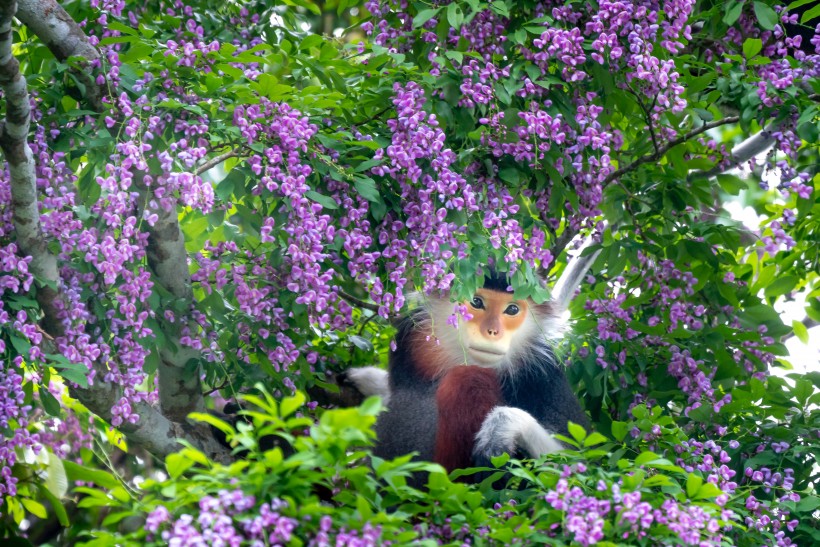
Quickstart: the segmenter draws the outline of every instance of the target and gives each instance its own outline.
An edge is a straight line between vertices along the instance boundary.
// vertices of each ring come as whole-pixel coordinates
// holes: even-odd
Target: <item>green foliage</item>
[[[165,545],[162,533],[185,515],[191,515],[197,532],[209,530],[210,515],[228,515],[227,525],[241,532],[244,524],[260,516],[259,507],[266,503],[276,508],[276,523],[293,522],[291,543],[296,544],[356,531],[400,543],[459,544],[468,538],[478,545],[537,544],[579,540],[572,503],[593,504],[601,515],[585,516],[588,526],[601,528],[600,544],[654,545],[677,541],[679,532],[672,514],[681,509],[714,521],[719,528],[699,531],[705,538],[724,533],[727,541],[740,546],[769,542],[770,536],[745,526],[747,486],[730,496],[708,479],[710,450],[699,451],[684,432],[658,408],[635,407],[628,422],[613,422],[613,439],[572,426],[569,442],[579,448],[531,461],[500,460],[501,471],[474,469],[458,471],[449,478],[439,466],[411,461],[406,457],[390,461],[373,457],[367,447],[373,438],[371,429],[380,406],[374,398],[358,408],[328,410],[308,429],[298,410],[306,399],[300,394],[277,403],[263,392],[261,397],[246,398],[266,410],[249,413],[254,427],[234,427],[207,417],[207,421],[228,432],[228,439],[244,456],[228,466],[211,461],[203,454],[189,447],[166,459],[167,480],[145,480],[137,497],[117,494],[118,484],[94,479],[90,472],[73,471],[74,477],[97,481],[97,488],[81,488],[87,508],[102,503],[111,509],[106,520],[109,529],[130,518],[130,533],[89,532],[81,545]],[[814,492],[804,492],[801,502],[787,504],[793,514],[808,517],[820,501]],[[256,502],[234,512],[224,501],[235,492]],[[285,439],[287,444],[266,450],[258,448],[270,435]],[[635,511],[655,516],[643,528],[631,520]],[[777,486],[764,495],[762,484],[754,489],[765,501],[783,491]],[[485,478],[479,485],[459,482],[483,471]],[[407,479],[422,472],[424,487],[411,486]],[[149,524],[167,509],[167,517],[158,524]],[[659,454],[677,454],[679,463]],[[745,451],[745,445],[729,450],[733,454]],[[660,522],[660,514],[668,514],[670,522]],[[819,419],[815,409],[811,420]]]
[[[165,506],[175,523],[183,515],[200,516],[202,500],[227,489],[255,497],[256,505],[227,516],[238,529],[267,503],[298,524],[294,540],[375,530],[394,543],[584,543],[572,533],[569,514],[544,498],[565,482],[582,503],[609,503],[598,544],[647,545],[676,542],[676,529],[655,520],[639,535],[624,519],[623,494],[636,493],[656,511],[667,502],[703,511],[717,521],[728,545],[775,544],[775,529],[760,523],[760,514],[777,523],[800,545],[820,544],[818,485],[820,374],[769,375],[772,368],[793,368],[783,341],[792,335],[815,347],[806,325],[820,320],[820,175],[816,174],[819,134],[816,78],[793,82],[762,100],[760,67],[801,64],[792,54],[777,59],[771,43],[782,14],[773,2],[699,2],[688,22],[696,35],[675,55],[654,43],[657,59],[673,64],[686,108],[649,117],[655,102],[613,62],[583,64],[590,77],[571,83],[555,58],[542,71],[525,53],[546,29],[568,26],[532,1],[409,2],[405,17],[392,12],[371,22],[404,29],[393,48],[377,44],[360,29],[369,18],[362,1],[250,3],[260,17],[245,29],[230,22],[245,4],[206,0],[190,18],[219,48],[194,53],[192,64],[167,42],[193,38],[183,17],[170,14],[162,3],[141,2],[137,24],[110,14],[100,46],[116,48],[121,92],[148,105],[131,115],[146,125],[152,116],[208,125],[195,139],[207,155],[190,162],[175,153],[185,131],[168,123],[145,156],[149,172],[162,172],[160,154],[172,151],[173,172],[197,173],[212,187],[219,206],[207,211],[180,205],[177,214],[194,275],[202,273],[220,245],[239,249],[219,255],[216,269],[228,282],[194,282],[193,298],[205,352],[196,361],[215,400],[241,398],[248,404],[234,423],[205,412],[192,417],[224,434],[239,460],[225,465],[188,446],[159,465],[97,419],[90,428],[93,445],[60,458],[53,451],[21,449],[14,472],[19,492],[2,500],[2,536],[15,536],[23,523],[40,525],[54,514],[68,543],[81,537],[90,545],[163,543],[162,535],[143,526],[146,516]],[[371,236],[384,219],[407,220],[400,179],[376,174],[393,134],[388,124],[398,119],[395,84],[418,83],[425,97],[423,113],[434,116],[455,158],[452,169],[478,188],[481,214],[447,208],[445,220],[465,228],[458,237],[471,252],[444,261],[454,276],[453,299],[471,297],[480,280],[474,273],[492,260],[501,265],[510,248],[485,226],[489,181],[509,191],[526,242],[540,229],[556,253],[546,277],[555,278],[568,262],[565,235],[606,226],[591,250],[602,251],[581,294],[572,304],[573,329],[557,349],[594,423],[594,433],[570,428],[573,450],[529,463],[500,458],[498,470],[466,470],[447,477],[438,466],[405,458],[387,462],[369,454],[378,403],[369,401],[359,409],[315,410],[297,390],[326,385],[324,372],[387,362],[393,330],[372,306],[372,281],[379,279],[388,294],[399,286],[392,275],[403,260],[381,259],[357,279],[344,267],[354,259],[339,236],[328,243],[322,266],[353,309],[343,330],[317,324],[314,310],[267,272],[287,270],[292,201],[279,193],[259,191],[259,174],[249,160],[280,141],[248,143],[234,114],[265,101],[290,105],[319,129],[300,159],[311,165],[305,197],[336,223],[349,209],[341,197],[361,198]],[[70,60],[62,64],[25,26],[16,30],[15,49],[34,94],[40,130],[61,129],[47,145],[77,178],[72,215],[91,231],[103,229],[97,201],[109,197],[97,177],[109,177],[120,145],[130,139],[113,103],[103,113],[88,109]],[[4,363],[21,359],[26,378],[23,404],[50,417],[64,417],[67,404],[85,425],[90,413],[40,387],[61,379],[87,388],[87,368],[51,352],[40,362],[28,358],[34,343],[10,323],[21,313],[39,319],[42,311],[32,294],[4,292],[2,304],[12,320],[0,326]],[[618,136],[608,151],[579,152],[577,161],[564,161],[565,146],[551,146],[531,162],[495,152],[487,142],[539,146],[544,140],[515,133],[523,116],[535,107],[581,131],[576,101],[589,93],[601,110],[595,122]],[[809,175],[809,197],[759,184],[773,177],[768,168],[709,176],[736,144],[772,123],[794,137],[790,168]],[[163,350],[175,350],[180,328],[166,316],[190,313],[190,305],[156,284],[145,306],[146,386],[153,386]],[[95,282],[77,288],[93,317],[89,327],[109,345],[117,338],[106,330],[117,313],[116,289],[98,290],[99,271],[78,252],[63,265]],[[500,51],[483,57],[458,33],[487,10],[506,19]],[[583,184],[570,181],[605,156],[618,171],[601,182],[599,212],[581,215]],[[464,105],[462,87],[475,81],[460,68],[471,61],[509,70],[492,78],[488,104]],[[277,332],[237,302],[247,287],[276,296]],[[517,295],[543,301],[548,295],[533,267],[524,263],[510,281]],[[17,429],[52,435],[58,423],[11,421],[2,433],[11,439]],[[729,215],[730,203],[748,207],[762,219],[757,233]],[[65,2],[71,16],[92,26],[101,13],[84,2]],[[807,320],[784,321],[775,306],[803,298]],[[424,285],[424,253],[406,273],[408,291]],[[287,367],[270,358],[288,342],[296,356]],[[263,272],[242,288],[229,277],[236,270]],[[794,245],[766,245],[783,230]],[[412,230],[404,225],[389,237],[411,240]],[[759,515],[746,505],[750,495],[766,506]],[[521,93],[528,77],[541,95]],[[422,489],[411,478],[420,472],[429,474]],[[264,222],[269,219],[276,228],[264,242]],[[800,17],[807,24],[818,14],[814,6]],[[763,468],[782,482],[755,476]],[[496,128],[483,121],[496,115],[503,120]],[[771,154],[770,164],[787,157],[782,150]]]

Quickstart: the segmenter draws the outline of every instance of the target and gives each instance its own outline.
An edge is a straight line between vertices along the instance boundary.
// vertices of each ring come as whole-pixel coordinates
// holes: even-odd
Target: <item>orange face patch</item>
[[[504,337],[507,331],[514,332],[522,325],[526,318],[528,310],[528,304],[526,300],[514,300],[512,294],[484,289],[479,289],[471,302],[467,303],[469,312],[474,316],[467,324],[477,329],[480,336],[493,340]]]

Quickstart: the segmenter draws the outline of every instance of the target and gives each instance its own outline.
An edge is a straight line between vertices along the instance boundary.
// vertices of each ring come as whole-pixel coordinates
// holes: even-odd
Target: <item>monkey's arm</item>
[[[476,441],[473,450],[473,462],[479,466],[491,466],[491,458],[506,453],[513,455],[521,451],[532,457],[561,450],[563,446],[529,413],[518,408],[506,406],[498,406],[493,409],[485,419],[476,437]]]
[[[435,400],[435,383],[418,384],[414,389],[396,389],[391,392],[389,408],[378,416],[375,429],[378,441],[373,451],[375,455],[384,458],[394,458],[414,452],[418,452],[418,460],[433,461],[438,418]]]

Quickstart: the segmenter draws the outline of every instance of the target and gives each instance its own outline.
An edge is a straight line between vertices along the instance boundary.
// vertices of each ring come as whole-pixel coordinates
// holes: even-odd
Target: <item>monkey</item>
[[[492,458],[501,454],[535,457],[565,448],[553,435],[567,435],[570,421],[588,428],[589,422],[552,349],[552,340],[562,335],[561,320],[584,275],[597,257],[597,251],[570,263],[554,288],[552,300],[537,305],[532,299],[515,299],[508,286],[506,275],[490,270],[482,286],[466,304],[472,320],[459,320],[456,329],[445,323],[454,308],[448,297],[430,298],[399,321],[387,371],[374,367],[349,369],[345,378],[364,394],[382,396],[388,409],[377,419],[375,456],[390,458],[414,452],[418,459],[437,462],[448,470],[473,466],[488,467]]]

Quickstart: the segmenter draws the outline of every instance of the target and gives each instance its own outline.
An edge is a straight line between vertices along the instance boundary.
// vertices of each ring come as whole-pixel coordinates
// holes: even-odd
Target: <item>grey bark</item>
[[[201,412],[205,409],[198,362],[201,357],[200,352],[191,348],[181,346],[179,342],[179,331],[165,333],[173,342],[175,349],[168,346],[161,348],[160,363],[158,367],[160,403],[164,415],[176,421],[184,421],[190,412]],[[176,210],[168,211],[162,209],[157,212],[158,218],[153,227],[149,228],[147,255],[149,265],[159,283],[187,310],[193,302],[193,294],[184,241],[184,236],[181,231]],[[194,323],[188,324],[195,333],[196,327]]]
[[[30,101],[25,80],[19,70],[19,64],[12,54],[12,22],[17,6],[15,1],[0,0],[0,84],[3,88],[6,105],[6,119],[0,123],[0,147],[9,165],[12,200],[12,217],[16,233],[16,241],[22,254],[32,256],[31,272],[46,285],[37,288],[37,297],[44,315],[43,327],[50,337],[58,337],[64,333],[57,317],[57,301],[60,297],[60,281],[56,257],[49,250],[42,232],[37,202],[36,176],[34,159],[27,141],[30,123]],[[214,459],[229,460],[229,450],[216,441],[205,424],[189,424],[184,421],[187,413],[171,412],[179,420],[173,421],[158,409],[145,403],[137,403],[132,410],[141,417],[137,424],[124,423],[119,427],[130,441],[147,449],[156,456],[163,457],[179,449],[178,439],[184,439]],[[84,35],[60,6],[51,0],[21,0],[21,17],[35,22],[36,28],[45,33],[41,38],[47,45],[56,47],[55,55],[68,56],[99,55],[86,41],[75,39]],[[177,297],[192,298],[183,241],[175,215],[170,214],[161,220],[161,233],[152,233],[155,265],[159,268],[160,281]],[[111,409],[122,393],[119,385],[97,382],[85,388],[73,387],[72,394],[90,410],[105,420],[111,422]],[[180,402],[169,406],[178,410],[183,407],[198,410],[204,409],[197,371],[194,381],[186,378],[182,385],[193,392],[176,391]],[[187,361],[192,353],[182,351],[176,359]],[[170,239],[164,242],[163,233]]]
[[[86,59],[73,73],[85,88],[85,97],[92,106],[99,111],[102,107],[102,99],[107,93],[105,86],[100,86],[96,83],[93,71],[87,69],[89,62],[100,59],[100,54],[89,42],[83,31],[68,13],[54,0],[19,0],[16,17],[24,24],[46,45],[59,61],[66,62],[71,56]]]
[[[771,122],[762,130],[746,139],[733,148],[727,161],[720,164],[707,171],[701,171],[692,173],[689,177],[690,179],[699,178],[706,178],[722,174],[748,161],[772,147],[776,143],[776,139],[771,135],[780,129],[783,123],[782,121],[779,122]]]
[[[187,366],[192,361],[198,361],[201,356],[198,351],[181,347],[178,341],[178,332],[170,332],[169,337],[171,345],[179,349],[162,348],[158,370],[159,378],[160,404],[164,415],[175,421],[184,421],[189,413],[204,411],[204,405],[199,367],[195,365]],[[161,211],[156,225],[147,229],[149,236],[147,252],[149,264],[155,276],[155,281],[189,307],[193,299],[183,235],[178,222],[176,211],[167,212]],[[57,59],[64,61],[71,57],[93,61],[100,58],[100,54],[90,43],[82,30],[55,0],[20,0],[20,18],[49,48]],[[89,79],[93,77],[86,71],[86,89],[91,95],[88,100],[101,112],[102,104],[99,99],[104,90]]]

